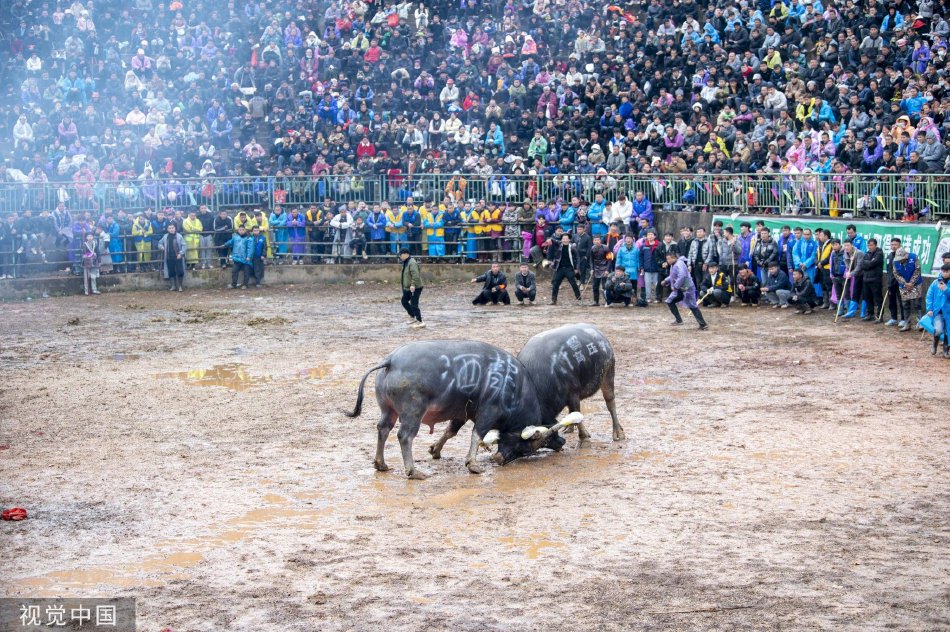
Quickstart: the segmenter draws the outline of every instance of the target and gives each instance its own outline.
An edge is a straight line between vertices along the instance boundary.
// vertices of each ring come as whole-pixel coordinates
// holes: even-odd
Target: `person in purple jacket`
[[[303,256],[306,250],[306,219],[299,209],[293,209],[289,215],[286,223],[288,236],[292,258],[292,265],[303,264]]]
[[[682,325],[683,321],[676,304],[682,301],[691,311],[699,326],[699,330],[706,330],[708,326],[697,303],[696,288],[692,280],[685,257],[678,255],[674,249],[666,254],[666,260],[670,267],[670,275],[662,282],[669,285],[671,293],[666,302],[675,319],[671,325]]]

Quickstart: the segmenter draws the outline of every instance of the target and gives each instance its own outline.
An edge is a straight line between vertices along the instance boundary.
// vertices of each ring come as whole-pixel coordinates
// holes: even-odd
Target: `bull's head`
[[[496,463],[503,465],[519,458],[525,457],[543,448],[559,451],[565,443],[565,439],[558,434],[560,430],[579,423],[583,420],[583,415],[577,412],[569,414],[561,421],[550,427],[540,426],[529,426],[518,432],[499,433],[491,430],[482,441],[486,446],[497,442],[498,450],[493,459]]]

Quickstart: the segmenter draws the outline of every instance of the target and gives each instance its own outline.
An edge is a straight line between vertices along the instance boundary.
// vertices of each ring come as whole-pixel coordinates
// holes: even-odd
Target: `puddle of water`
[[[509,536],[499,537],[498,541],[511,547],[523,549],[527,559],[538,559],[543,549],[549,548],[562,549],[567,547],[564,543],[549,539],[548,534],[542,533],[538,533],[525,536]]]
[[[157,572],[161,573],[173,569],[191,568],[203,561],[204,555],[199,552],[177,552],[164,555],[153,556],[143,560],[140,565],[131,567],[137,570],[148,572]]]
[[[299,374],[300,379],[320,380],[324,379],[332,373],[333,365],[331,364],[322,364],[311,368],[300,369]]]
[[[253,510],[222,525],[212,525],[212,529],[220,529],[215,533],[207,536],[183,540],[164,540],[157,542],[154,548],[186,547],[190,550],[174,550],[149,556],[137,564],[128,564],[110,568],[98,568],[78,570],[58,571],[39,576],[17,580],[14,585],[30,588],[31,595],[40,597],[51,596],[62,596],[63,590],[87,591],[100,585],[122,588],[163,587],[168,581],[189,577],[183,571],[199,565],[205,558],[205,551],[241,541],[251,535],[254,528],[260,528],[271,522],[293,518],[292,528],[317,528],[322,526],[321,518],[333,512],[333,508],[301,510],[278,507]],[[287,499],[275,494],[269,494],[263,499],[272,504],[287,503]]]
[[[426,503],[441,509],[450,509],[458,507],[462,505],[469,505],[471,500],[483,493],[483,489],[466,488],[462,488],[440,494],[429,498]]]
[[[206,387],[222,387],[239,393],[272,381],[270,376],[252,376],[245,365],[236,363],[229,364],[216,365],[208,369],[201,369],[178,372],[159,373],[154,376],[158,379],[176,379],[193,386]]]

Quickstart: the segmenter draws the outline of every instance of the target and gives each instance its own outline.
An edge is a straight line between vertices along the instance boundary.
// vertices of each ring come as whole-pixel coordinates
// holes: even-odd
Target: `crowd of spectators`
[[[156,207],[174,201],[187,181],[220,176],[382,175],[401,181],[429,173],[556,175],[566,173],[945,173],[950,152],[946,1],[716,0],[705,5],[689,0],[657,0],[609,5],[578,0],[442,0],[400,3],[333,0],[328,2],[171,0],[12,1],[2,11],[4,101],[0,135],[7,140],[0,181],[34,184],[72,180],[72,199],[29,199],[35,212],[65,200],[72,208],[98,208],[96,191],[113,186],[132,196],[154,192]]]

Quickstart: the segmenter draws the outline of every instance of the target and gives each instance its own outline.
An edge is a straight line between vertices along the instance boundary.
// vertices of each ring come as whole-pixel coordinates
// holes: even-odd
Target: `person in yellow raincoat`
[[[445,205],[440,205],[436,208],[433,204],[434,211],[424,206],[422,210],[422,224],[424,228],[424,233],[427,246],[427,252],[430,257],[441,257],[445,256],[444,217]]]
[[[486,207],[481,213],[482,233],[484,248],[484,255],[492,260],[500,260],[499,243],[499,239],[502,234],[503,228],[501,221],[503,210],[495,206],[493,207]]]
[[[403,223],[403,216],[405,211],[405,207],[387,208],[385,214],[387,222],[385,229],[389,234],[390,246],[392,254],[397,254],[405,244],[407,240],[406,228]]]
[[[133,244],[137,253],[137,261],[139,265],[139,271],[146,271],[151,261],[151,240],[153,233],[152,223],[146,218],[143,213],[139,213],[133,222],[131,231]]]
[[[241,227],[245,228],[247,234],[250,235],[253,228],[259,225],[257,221],[253,216],[242,210],[237,215],[234,220],[234,228],[235,232]]]
[[[199,262],[199,250],[201,235],[203,228],[200,218],[198,219],[196,211],[191,211],[188,216],[183,222],[183,228],[186,258],[185,262],[189,269],[194,270]]]
[[[269,222],[267,216],[262,209],[256,209],[254,212],[254,217],[260,230],[260,234],[265,237],[266,245],[264,256],[264,258],[268,259],[272,258],[272,237],[269,230]],[[253,233],[253,226],[252,228],[252,235]]]
[[[477,208],[470,208],[467,202],[460,213],[461,219],[462,233],[464,237],[465,245],[465,256],[467,261],[475,261],[478,256],[478,240],[481,233],[480,217],[481,213]]]

